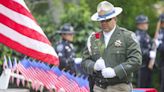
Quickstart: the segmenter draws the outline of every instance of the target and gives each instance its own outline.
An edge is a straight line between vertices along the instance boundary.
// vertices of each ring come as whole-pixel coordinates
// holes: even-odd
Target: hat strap
[[[106,17],[111,15],[116,12],[115,11],[114,9],[113,11],[104,15],[98,15],[99,18],[106,18]]]

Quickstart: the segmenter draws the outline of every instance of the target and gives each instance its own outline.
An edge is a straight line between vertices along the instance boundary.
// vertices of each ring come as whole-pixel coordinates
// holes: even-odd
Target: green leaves
[[[80,52],[83,47],[84,49],[87,39],[87,38],[92,31],[96,31],[94,29],[98,28],[98,26],[93,23],[90,19],[91,15],[90,8],[86,2],[86,0],[80,0],[79,4],[70,3],[66,3],[64,7],[65,9],[63,10],[65,10],[63,15],[61,17],[61,24],[67,23],[68,22],[72,24],[75,28],[75,30],[77,33],[76,35],[75,33],[74,42],[74,43],[77,48],[77,52]]]

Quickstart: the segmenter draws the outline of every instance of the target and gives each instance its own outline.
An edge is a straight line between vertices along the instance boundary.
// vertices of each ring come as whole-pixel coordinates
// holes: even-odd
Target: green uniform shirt
[[[110,67],[113,68],[116,74],[116,77],[112,78],[108,78],[109,82],[113,82],[117,81],[118,82],[129,81],[131,76],[132,72],[136,71],[140,66],[142,62],[142,57],[140,47],[138,42],[134,33],[123,28],[121,28],[117,26],[108,43],[107,47],[105,47],[103,32],[99,32],[100,35],[98,39],[96,36],[96,34],[92,34],[90,38],[90,42],[91,46],[85,49],[83,53],[83,60],[81,64],[85,72],[91,75],[95,72],[93,69],[95,63],[97,59],[98,59],[101,57],[104,59],[106,67]]]

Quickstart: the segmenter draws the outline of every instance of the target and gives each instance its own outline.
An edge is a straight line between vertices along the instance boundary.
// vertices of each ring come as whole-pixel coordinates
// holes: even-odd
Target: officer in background
[[[159,60],[160,74],[160,83],[161,81],[160,85],[161,83],[160,88],[160,92],[164,92],[164,13],[160,15],[159,19],[160,25],[160,29],[158,33],[157,39],[155,41],[157,49],[157,51],[159,54]]]
[[[85,70],[85,72],[91,76],[94,82],[93,92],[129,92],[132,90],[131,83],[132,73],[139,68],[142,62],[142,59],[140,47],[136,37],[134,33],[124,28],[122,28],[117,25],[117,21],[116,16],[120,14],[122,12],[122,8],[120,7],[114,7],[110,2],[106,1],[103,1],[98,4],[97,8],[97,12],[93,15],[92,14],[91,20],[100,22],[101,29],[100,31],[95,33],[93,32],[88,38],[87,44],[87,48],[83,51],[83,59],[81,64],[83,69]]]
[[[142,53],[142,65],[139,70],[138,77],[138,87],[145,88],[150,87],[152,79],[152,67],[154,63],[151,62],[154,62],[149,60],[152,58],[153,58],[150,54],[151,51],[152,53],[151,49],[152,50],[153,41],[152,40],[147,32],[148,28],[149,24],[148,26],[148,21],[149,21],[147,16],[143,15],[140,15],[136,17],[136,22],[137,28],[136,33],[135,31],[138,41],[139,41]]]
[[[56,32],[60,34],[62,39],[60,40],[62,41],[57,42],[57,46],[54,47],[56,47],[55,49],[59,57],[60,64],[59,65],[59,69],[62,70],[68,71],[72,74],[76,73],[75,64],[74,60],[76,56],[75,53],[75,49],[72,43],[73,41],[73,39],[74,33],[75,35],[74,28],[68,23],[64,24],[60,29],[60,31]]]

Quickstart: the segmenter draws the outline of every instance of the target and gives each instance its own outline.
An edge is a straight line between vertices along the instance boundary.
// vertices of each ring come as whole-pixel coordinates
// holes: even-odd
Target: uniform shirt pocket
[[[122,48],[116,48],[118,49],[114,49],[111,54],[111,55],[113,62],[113,67],[114,67],[126,61],[126,54],[124,49]]]

